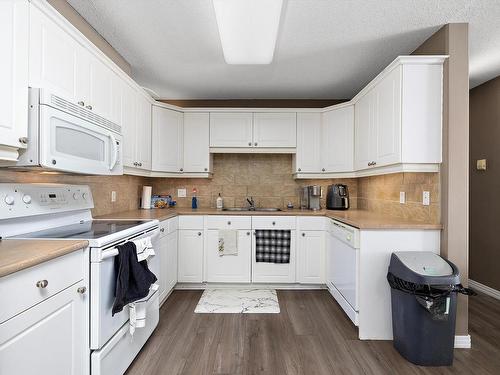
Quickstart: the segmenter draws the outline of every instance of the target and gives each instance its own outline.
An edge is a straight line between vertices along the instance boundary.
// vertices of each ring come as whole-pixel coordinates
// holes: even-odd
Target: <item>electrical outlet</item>
[[[405,204],[406,202],[406,195],[404,191],[402,192],[400,192],[400,204]]]
[[[116,202],[117,196],[117,195],[116,191],[112,191],[111,194],[111,202]]]
[[[430,192],[428,191],[423,191],[422,201],[423,205],[427,205],[426,206],[430,205]]]
[[[187,193],[185,188],[181,189],[178,189],[178,193],[177,194],[178,198],[183,198],[187,196]]]

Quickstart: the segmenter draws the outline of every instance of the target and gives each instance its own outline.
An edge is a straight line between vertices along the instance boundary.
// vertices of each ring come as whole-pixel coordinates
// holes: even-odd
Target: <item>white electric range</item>
[[[0,238],[65,240],[70,239],[82,239],[90,242],[86,252],[88,265],[89,304],[88,310],[90,358],[92,375],[106,375],[123,374],[158,324],[159,316],[158,292],[154,289],[141,303],[146,303],[146,326],[136,330],[132,337],[129,332],[129,313],[127,308],[112,317],[116,277],[114,265],[114,256],[118,254],[117,245],[139,238],[150,237],[154,248],[157,248],[159,221],[152,220],[93,219],[90,211],[94,206],[92,194],[90,188],[84,185],[34,184],[9,184],[1,183],[0,188]],[[148,267],[159,278],[159,256],[153,256],[148,259]]]

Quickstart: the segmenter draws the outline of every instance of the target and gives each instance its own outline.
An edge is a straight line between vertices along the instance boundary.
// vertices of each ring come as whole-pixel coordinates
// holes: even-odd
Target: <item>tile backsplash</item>
[[[325,207],[327,185],[334,183],[343,183],[349,186],[351,208],[356,208],[379,212],[390,216],[411,219],[424,222],[440,223],[440,182],[438,173],[402,173],[371,177],[342,179],[294,180],[292,173],[292,157],[288,154],[214,154],[214,177],[209,179],[167,178],[147,178],[132,176],[87,176],[63,174],[44,174],[33,172],[22,172],[7,170],[0,170],[0,182],[30,182],[84,184],[91,185],[95,203],[94,216],[119,212],[139,208],[142,185],[153,185],[153,194],[171,194],[177,202],[179,207],[191,207],[192,188],[198,189],[199,206],[205,208],[215,207],[215,200],[220,192],[224,200],[224,206],[229,207],[246,206],[246,197],[253,196],[257,206],[285,208],[289,201],[298,209],[300,187],[315,184],[321,185],[323,189],[321,205]],[[422,191],[430,191],[431,204],[427,206],[422,205]],[[406,191],[406,204],[399,204],[399,191]],[[180,188],[187,189],[187,198],[179,198],[176,190]],[[111,191],[117,191],[117,202],[111,202]]]

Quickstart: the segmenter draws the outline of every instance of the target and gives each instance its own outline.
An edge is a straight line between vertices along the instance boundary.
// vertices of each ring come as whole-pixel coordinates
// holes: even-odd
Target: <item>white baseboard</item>
[[[472,336],[468,335],[457,336],[459,335],[455,336],[454,347],[455,348],[470,349],[471,347],[471,337]]]
[[[268,283],[178,283],[175,287],[176,290],[203,290],[208,288],[229,289],[239,288],[246,289],[267,289],[290,290],[315,290],[326,289],[326,284],[302,284],[294,283],[290,284]]]
[[[500,300],[500,291],[497,290],[492,288],[473,280],[469,279],[468,281],[469,285],[469,287],[477,291],[481,292],[494,298]]]

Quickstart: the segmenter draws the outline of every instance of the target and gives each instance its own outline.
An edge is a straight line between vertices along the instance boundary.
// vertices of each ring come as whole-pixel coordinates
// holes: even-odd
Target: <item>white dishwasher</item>
[[[355,325],[358,325],[359,299],[359,231],[358,229],[336,221],[331,219],[328,232],[329,232],[327,246],[327,284],[329,291]]]

